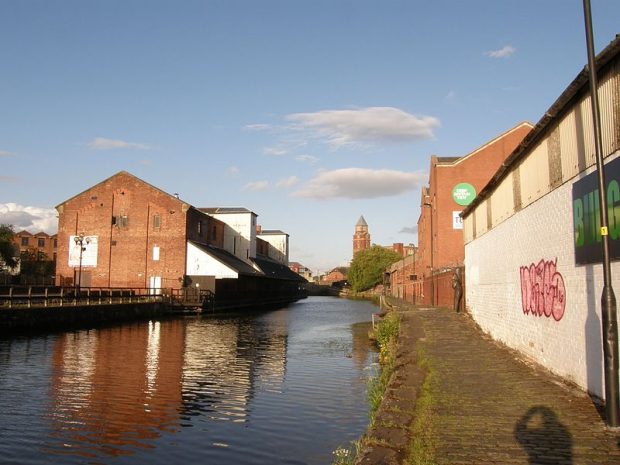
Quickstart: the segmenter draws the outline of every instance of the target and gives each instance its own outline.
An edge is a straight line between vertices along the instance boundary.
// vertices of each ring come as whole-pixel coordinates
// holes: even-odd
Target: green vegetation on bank
[[[11,225],[0,224],[0,262],[11,268],[17,265],[17,258],[19,252],[13,241],[13,238],[15,233]]]
[[[370,406],[370,426],[373,426],[375,415],[382,401],[389,381],[394,371],[396,353],[400,323],[399,317],[394,311],[386,315],[377,325],[371,336],[376,342],[379,349],[380,372],[369,379],[368,386],[368,399]],[[334,457],[331,465],[351,465],[355,463],[360,451],[365,444],[366,438],[364,437],[359,440],[352,442],[350,448],[340,447],[333,452]]]
[[[372,288],[383,282],[383,276],[386,268],[392,264],[402,259],[401,255],[392,250],[375,245],[368,249],[359,252],[354,256],[349,269],[348,280],[354,292],[361,292]]]

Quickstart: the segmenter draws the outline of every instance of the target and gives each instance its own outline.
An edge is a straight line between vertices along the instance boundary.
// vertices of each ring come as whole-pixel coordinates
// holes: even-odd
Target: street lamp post
[[[422,207],[426,207],[430,209],[430,254],[431,288],[431,305],[434,306],[435,304],[435,286],[433,273],[434,271],[434,254],[433,247],[434,249],[433,228],[433,218],[432,203],[424,202]]]
[[[602,307],[602,325],[605,391],[605,397],[606,419],[609,426],[616,427],[620,425],[619,386],[618,373],[619,369],[618,350],[618,336],[616,300],[612,285],[609,246],[607,200],[605,174],[602,150],[602,144],[600,114],[598,102],[598,89],[592,27],[590,0],[583,0],[590,88],[595,147],[596,163],[598,175],[600,214],[600,229],[603,260],[603,291],[601,299]]]
[[[80,233],[79,235],[74,237],[75,244],[80,247],[79,256],[78,278],[76,290],[79,292],[81,287],[82,261],[83,253],[86,249],[84,244],[88,245],[90,243],[90,239],[84,236],[84,233]]]

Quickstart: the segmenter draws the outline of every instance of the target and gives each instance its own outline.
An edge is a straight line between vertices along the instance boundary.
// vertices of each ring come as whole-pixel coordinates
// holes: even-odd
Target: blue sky
[[[581,0],[501,1],[306,1],[302,0],[260,1],[57,0],[3,1],[0,19],[0,222],[55,233],[54,206],[123,169],[196,206],[243,206],[254,210],[264,229],[282,229],[290,234],[291,257],[317,272],[349,263],[355,222],[364,214],[374,243],[417,242],[415,227],[419,214],[420,186],[426,184],[430,155],[462,156],[523,121],[536,122],[587,62]],[[620,1],[592,0],[594,30],[597,53],[620,32]]]

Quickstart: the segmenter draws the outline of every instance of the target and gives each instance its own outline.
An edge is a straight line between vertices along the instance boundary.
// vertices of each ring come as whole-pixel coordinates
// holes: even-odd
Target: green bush
[[[402,259],[402,256],[395,251],[378,246],[374,246],[368,249],[359,252],[354,256],[349,269],[348,280],[354,292],[359,292],[370,289],[383,282],[383,276],[386,268],[392,264]]]

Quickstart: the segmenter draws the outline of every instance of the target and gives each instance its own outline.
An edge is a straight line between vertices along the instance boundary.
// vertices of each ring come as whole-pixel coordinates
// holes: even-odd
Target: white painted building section
[[[269,244],[269,258],[270,258],[286,266],[289,264],[289,235],[281,231],[272,231],[264,230],[256,236]]]
[[[213,276],[217,279],[232,278],[238,278],[238,274],[237,271],[231,268],[194,245],[188,242],[187,245],[187,262],[186,275],[191,276]]]
[[[217,212],[208,214],[228,225],[224,229],[224,249],[250,265],[253,265],[250,259],[256,257],[256,221],[257,215],[248,210],[247,211],[229,212],[223,213]]]

